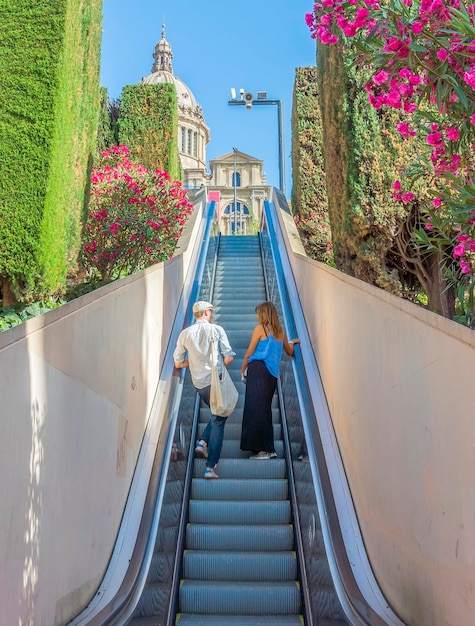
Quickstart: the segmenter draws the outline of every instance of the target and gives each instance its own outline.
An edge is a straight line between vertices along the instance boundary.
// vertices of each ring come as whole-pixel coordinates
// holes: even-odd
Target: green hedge
[[[347,63],[341,50],[336,46],[318,46],[317,61],[317,79],[320,107],[322,115],[322,139],[328,195],[328,208],[332,233],[335,264],[340,270],[394,293],[402,294],[405,280],[411,281],[407,275],[407,262],[399,256],[395,234],[400,232],[409,217],[410,208],[392,199],[392,184],[400,175],[400,171],[409,160],[409,155],[418,149],[414,142],[403,140],[395,128],[397,112],[390,110],[376,110],[370,106],[364,87],[368,77]]]
[[[0,74],[3,80],[0,95],[0,169],[2,173],[0,188],[0,275],[4,291],[11,290],[18,299],[31,300],[61,289],[70,268],[74,265],[80,243],[81,221],[84,214],[88,173],[95,147],[99,107],[99,67],[102,14],[102,0],[0,0],[3,33],[0,37]]]
[[[120,104],[119,131],[118,135],[120,143],[124,144],[129,148],[132,160],[140,163],[149,169],[158,169],[168,171],[172,179],[182,180],[183,176],[178,148],[178,109],[175,85],[169,84],[163,84],[153,85],[139,84],[125,86],[122,91]]]
[[[108,93],[106,87],[100,87],[100,107],[99,122],[97,138],[97,150],[101,151],[119,144],[118,135],[118,126],[119,102],[108,98]]]

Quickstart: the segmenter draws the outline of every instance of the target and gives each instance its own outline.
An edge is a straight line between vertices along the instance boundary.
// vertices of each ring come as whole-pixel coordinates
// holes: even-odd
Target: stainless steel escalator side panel
[[[183,290],[175,319],[169,322],[173,325],[161,372],[160,383],[156,391],[153,406],[139,456],[117,540],[105,575],[96,594],[89,604],[68,626],[98,626],[126,624],[134,610],[142,592],[152,560],[161,515],[176,515],[167,511],[166,489],[174,479],[184,481],[191,429],[194,419],[195,393],[191,399],[186,397],[186,379],[182,371],[178,376],[174,370],[173,353],[179,331],[192,320],[191,304],[200,292],[201,284],[212,284],[213,277],[207,275],[206,269],[209,257],[217,254],[217,234],[216,203],[203,203],[198,244],[192,252],[193,258],[189,266],[194,280],[188,289]],[[155,427],[157,422],[163,425],[160,433]],[[129,522],[135,518],[134,526]]]

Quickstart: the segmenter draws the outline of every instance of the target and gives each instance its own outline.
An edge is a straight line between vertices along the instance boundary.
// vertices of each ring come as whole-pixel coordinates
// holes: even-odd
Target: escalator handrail
[[[174,440],[174,434],[178,413],[178,403],[174,404],[175,409],[170,417],[166,439],[164,446],[157,445],[143,510],[135,544],[126,573],[114,597],[97,612],[89,611],[97,597],[98,593],[89,606],[71,622],[71,626],[114,626],[127,623],[134,611],[144,587],[152,558],[156,539]],[[186,306],[185,325],[189,325],[192,315],[192,305],[199,293],[202,274],[204,270],[210,237],[217,204],[213,201],[205,205],[203,216],[205,221],[199,255],[196,265],[195,279]],[[184,325],[178,315],[174,321],[163,363],[162,370],[168,369],[173,373],[173,363],[174,339]],[[180,372],[179,394],[182,390],[184,372]],[[181,299],[185,298],[183,293]]]
[[[311,393],[301,350],[298,344],[292,364],[303,420],[314,484],[321,520],[322,530],[335,589],[347,619],[353,624],[365,624],[373,626],[381,626],[388,623],[402,624],[394,614],[394,621],[385,621],[363,595],[357,583],[347,552],[334,497],[324,449],[318,428]],[[286,266],[290,270],[284,273],[282,257],[287,252],[276,214],[274,205],[265,200],[263,214],[269,233],[269,239],[277,275],[277,281],[281,298],[284,322],[288,336],[299,336],[303,339],[302,334],[307,333],[305,340],[309,342],[308,331],[300,325],[298,332],[293,310],[299,301],[298,292],[293,281],[293,276],[287,256]],[[392,617],[385,600],[384,601],[385,617]],[[280,195],[275,191],[278,202]],[[281,202],[286,200],[282,195]]]
[[[291,455],[287,421],[283,399],[281,381],[279,376],[277,383],[277,390],[280,410],[284,444],[284,453],[286,465],[290,498],[291,512],[294,530],[294,534],[297,550],[297,561],[300,574],[302,603],[303,607],[304,620],[305,626],[313,626],[314,623],[311,611],[311,605],[310,590],[307,580],[307,571],[304,556],[304,550],[299,516],[296,510],[297,502],[297,497]],[[269,300],[269,288],[267,271],[264,256],[262,240],[262,234],[259,232],[259,240],[264,278],[266,296]]]
[[[194,462],[194,449],[197,438],[201,399],[197,392],[195,400],[194,418],[190,438],[188,453],[188,457],[180,515],[177,540],[177,546],[173,571],[170,598],[167,615],[166,626],[175,626],[178,603],[178,598],[180,581],[182,577],[183,561],[181,557],[184,551],[186,538],[186,527],[188,523],[189,515],[189,504],[193,474]],[[214,251],[212,277],[210,282],[211,286],[209,301],[212,302],[217,262],[217,255],[219,248],[220,234],[217,235],[217,244]],[[206,252],[203,255],[206,261],[209,247],[210,231],[204,240]],[[197,292],[190,299],[190,306],[198,298],[200,289],[200,281]],[[201,268],[201,275],[203,274],[205,263]],[[179,371],[185,373],[186,369],[183,368]]]

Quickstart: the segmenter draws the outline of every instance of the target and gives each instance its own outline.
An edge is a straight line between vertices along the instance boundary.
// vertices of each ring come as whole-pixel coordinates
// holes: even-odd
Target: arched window
[[[241,186],[241,180],[240,173],[238,172],[234,173],[233,171],[232,178],[232,186],[234,189],[234,186],[239,187]]]
[[[192,153],[192,137],[193,133],[192,133],[191,129],[188,129],[187,134],[187,152],[190,156]]]
[[[197,151],[198,137],[198,133],[196,132],[194,132],[193,139],[193,156],[196,157],[197,157]]]
[[[238,202],[236,204],[236,211],[234,203],[228,204],[224,210],[224,214],[229,220],[229,233],[242,233],[247,221],[249,220],[250,213],[249,208],[245,205]]]

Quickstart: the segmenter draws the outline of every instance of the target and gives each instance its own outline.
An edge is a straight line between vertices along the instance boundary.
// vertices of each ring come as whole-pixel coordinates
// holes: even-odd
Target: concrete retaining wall
[[[287,243],[294,251],[291,262],[314,351],[316,356],[362,534],[375,575],[388,601],[404,622],[412,626],[472,626],[475,613],[475,411],[474,407],[475,333],[471,330],[302,256],[292,221],[283,211],[280,215],[281,223],[287,224]]]
[[[26,626],[65,624],[85,606],[94,594],[104,574],[113,549],[160,375],[162,362],[175,316],[185,313],[180,308],[180,297],[184,286],[194,278],[194,270],[188,273],[196,240],[201,234],[203,205],[199,205],[191,219],[175,258],[77,299],[60,308],[0,334],[0,409],[3,432],[0,438],[0,624]]]

